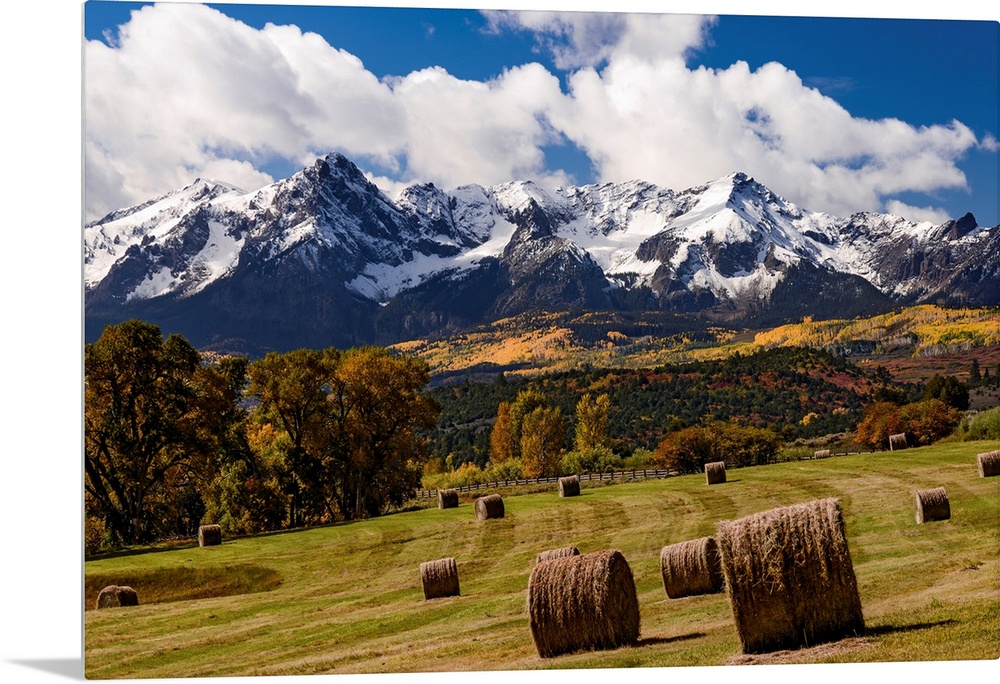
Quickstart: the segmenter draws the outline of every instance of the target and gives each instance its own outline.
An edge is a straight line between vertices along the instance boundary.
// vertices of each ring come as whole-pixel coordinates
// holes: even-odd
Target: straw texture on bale
[[[617,549],[555,559],[535,565],[528,583],[528,608],[531,632],[538,654],[544,658],[581,650],[604,650],[637,643],[639,635],[640,615],[633,574],[624,556]]]
[[[581,554],[578,548],[574,546],[554,549],[541,552],[536,555],[536,564],[545,561],[571,556],[577,556]]]
[[[857,584],[847,542],[841,508],[837,500],[830,498],[770,510],[737,520],[719,523],[716,538],[720,550],[726,587],[744,653],[751,654],[804,647],[851,636],[860,636],[864,631],[864,622]]]
[[[562,497],[578,496],[580,493],[580,481],[578,475],[571,475],[573,476],[560,477],[558,481],[558,486],[559,496]]]
[[[898,434],[890,435],[889,439],[890,449],[892,451],[906,449],[907,447],[907,441],[905,433],[900,433]]]
[[[669,598],[680,598],[721,592],[725,588],[721,560],[716,542],[711,536],[662,547],[660,558],[661,572],[665,591]]]
[[[977,454],[978,469],[979,477],[988,477],[1000,475],[1000,450]]]
[[[504,505],[502,497],[496,494],[493,494],[475,499],[475,511],[477,520],[484,520],[494,518],[503,518],[505,513]]]
[[[221,545],[222,541],[221,527],[217,524],[211,524],[209,525],[203,525],[199,527],[198,536],[199,546],[201,547],[217,545]]]
[[[916,512],[915,517],[918,524],[928,522],[946,520],[950,518],[950,506],[946,491],[944,487],[935,488],[915,491]]]
[[[454,558],[449,557],[437,560],[424,562],[420,564],[420,576],[425,600],[443,597],[456,596],[460,595],[459,580],[457,564]]]
[[[445,509],[458,507],[459,503],[458,491],[454,489],[437,490],[438,498],[438,509]]]
[[[814,459],[820,459],[829,458],[831,455],[831,451],[828,449],[824,450],[818,450],[814,452]]]
[[[101,609],[115,607],[136,606],[139,604],[137,594],[135,590],[128,586],[123,586],[111,585],[102,589],[99,594],[96,603],[96,608]]]
[[[726,473],[725,464],[722,460],[717,462],[706,463],[705,468],[706,480],[709,485],[722,483],[726,483]]]

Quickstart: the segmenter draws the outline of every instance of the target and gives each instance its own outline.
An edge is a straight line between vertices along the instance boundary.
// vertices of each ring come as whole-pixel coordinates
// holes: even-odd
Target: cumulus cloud
[[[624,29],[603,68],[588,66],[574,71],[568,79],[569,93],[562,107],[550,113],[553,124],[592,158],[602,181],[639,178],[674,188],[684,188],[736,171],[745,171],[808,208],[838,213],[882,209],[882,197],[889,192],[965,187],[966,179],[954,162],[977,141],[973,133],[960,122],[917,128],[898,120],[874,121],[856,118],[834,100],[809,87],[795,73],[778,63],[766,64],[752,72],[744,61],[724,69],[688,68],[681,48],[653,51],[645,23]],[[689,47],[696,47],[701,32],[688,29]]]
[[[598,66],[611,58],[617,53],[625,53],[647,57],[682,57],[691,51],[701,47],[708,27],[716,22],[714,17],[694,15],[675,15],[631,13],[550,12],[546,11],[484,11],[492,31],[515,30],[529,31],[535,35],[537,47],[550,53],[557,68],[567,70],[588,66]]]
[[[897,200],[889,200],[886,204],[885,209],[887,213],[902,217],[914,222],[929,222],[936,225],[944,223],[952,218],[944,211],[930,207],[918,207],[912,206]]]
[[[197,176],[220,179],[250,190],[273,180],[264,170],[275,159],[307,165],[315,156],[338,150],[378,173],[369,176],[390,191],[405,183],[432,181],[443,187],[529,178],[545,184],[566,184],[575,180],[566,170],[546,167],[546,147],[570,141],[589,157],[599,181],[646,180],[679,190],[742,170],[805,208],[836,213],[887,209],[887,199],[905,192],[967,187],[956,161],[972,147],[997,148],[992,136],[980,141],[958,120],[920,128],[895,119],[873,121],[856,117],[779,63],[767,64],[753,71],[742,61],[723,69],[689,68],[688,57],[706,44],[714,19],[692,15],[524,12],[486,12],[493,31],[531,31],[540,50],[549,50],[566,81],[537,63],[514,65],[489,81],[464,80],[436,65],[380,81],[355,56],[293,26],[249,27],[207,6],[170,3],[135,10],[111,47],[95,40],[85,46],[85,182],[88,219],[182,186]],[[929,216],[937,210],[906,208]]]

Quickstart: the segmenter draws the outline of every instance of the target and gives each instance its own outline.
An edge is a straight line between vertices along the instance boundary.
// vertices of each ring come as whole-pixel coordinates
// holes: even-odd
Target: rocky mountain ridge
[[[332,153],[286,179],[248,193],[226,184],[200,180],[181,190],[111,214],[84,227],[84,274],[87,339],[96,338],[104,324],[135,316],[184,334],[199,346],[250,350],[392,342],[445,332],[535,309],[694,311],[713,317],[773,323],[809,315],[847,317],[878,312],[901,304],[1000,305],[1000,227],[981,228],[970,214],[938,226],[865,211],[843,218],[801,209],[741,172],[680,192],[637,181],[548,189],[526,180],[486,187],[470,184],[447,192],[429,184],[411,186],[391,201],[346,157]]]

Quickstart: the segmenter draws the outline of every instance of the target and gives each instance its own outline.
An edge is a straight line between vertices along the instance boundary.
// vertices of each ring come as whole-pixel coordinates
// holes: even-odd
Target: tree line
[[[423,392],[429,381],[428,365],[415,358],[396,356],[381,348],[303,350],[270,354],[252,362],[245,358],[206,359],[180,335],[163,336],[158,326],[135,320],[107,326],[98,340],[85,346],[84,362],[84,446],[86,547],[92,551],[193,534],[204,519],[219,522],[229,533],[246,533],[379,515],[404,502],[419,484],[428,451],[426,433],[436,425],[440,407]]]
[[[606,395],[613,409],[608,415],[608,448],[624,460],[639,448],[653,452],[665,437],[679,429],[729,422],[777,432],[786,442],[854,430],[872,398],[884,392],[916,400],[921,388],[896,383],[883,367],[863,371],[840,356],[821,350],[801,347],[782,347],[745,355],[738,353],[726,359],[667,365],[649,369],[583,368],[535,377],[498,376],[495,382],[462,382],[434,388],[430,393],[441,407],[440,428],[431,436],[434,459],[456,468],[467,461],[484,469],[491,458],[491,429],[501,404],[514,402],[521,392],[539,392],[567,418],[577,415],[576,404],[585,394]],[[566,444],[574,441],[571,423],[566,423]]]

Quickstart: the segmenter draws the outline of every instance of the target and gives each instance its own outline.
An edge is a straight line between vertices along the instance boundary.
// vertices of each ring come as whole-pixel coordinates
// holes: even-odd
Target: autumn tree
[[[500,402],[490,436],[489,460],[496,465],[512,459],[519,459],[521,455],[521,437],[522,427],[525,417],[537,408],[547,408],[551,405],[548,396],[537,390],[530,389],[519,392],[514,402]]]
[[[658,445],[652,458],[653,462],[657,467],[673,469],[681,473],[695,473],[700,471],[706,462],[711,462],[715,460],[712,437],[703,427],[688,427],[669,433]]]
[[[306,523],[328,519],[367,517],[383,513],[389,505],[399,505],[418,486],[426,451],[421,432],[435,426],[439,409],[422,391],[429,382],[429,370],[425,362],[413,358],[395,356],[382,348],[359,348],[342,352],[331,348],[325,351],[303,350],[270,355],[250,365],[248,393],[260,401],[260,420],[278,428],[286,443],[282,481],[289,498],[290,520]]]
[[[334,503],[330,495],[329,464],[325,463],[326,451],[325,415],[327,410],[327,398],[340,352],[334,349],[323,350],[299,349],[284,353],[272,352],[249,365],[247,394],[259,402],[256,420],[277,426],[287,438],[282,457],[274,463],[283,493],[288,497],[288,523],[293,526],[335,518]]]
[[[538,406],[524,416],[521,427],[520,444],[521,458],[524,476],[528,478],[556,476],[559,472],[561,459],[564,449],[566,430],[566,424],[561,411],[558,407]]]
[[[726,422],[715,422],[707,426],[688,427],[669,434],[657,447],[652,460],[657,466],[674,469],[684,473],[702,472],[706,463],[720,461],[731,467],[743,467],[766,464],[772,461],[783,441],[779,435],[771,430]]]
[[[899,415],[909,439],[921,445],[929,445],[951,434],[960,423],[961,415],[957,409],[938,399],[930,399],[909,404],[900,409]]]
[[[588,392],[581,397],[576,406],[576,421],[574,447],[577,451],[582,452],[600,448],[610,448],[610,440],[608,430],[611,404],[608,394],[601,394],[595,397]]]
[[[489,461],[494,464],[500,464],[517,458],[519,447],[515,439],[512,416],[511,403],[504,401],[499,404],[496,418],[490,435],[489,450]]]
[[[111,545],[142,543],[175,530],[165,529],[174,521],[186,498],[197,516],[196,490],[190,478],[207,475],[219,450],[233,439],[233,421],[238,419],[234,408],[235,398],[228,380],[215,369],[202,366],[199,353],[181,336],[171,335],[164,339],[158,327],[135,319],[106,327],[97,341],[86,345],[84,352],[84,451],[85,487],[91,511],[101,518]]]
[[[559,462],[564,450],[567,426],[561,410],[552,406],[547,396],[539,390],[529,389],[520,392],[514,402],[501,402],[490,438],[490,462],[495,466],[506,462],[521,461],[524,477],[552,476],[558,474],[560,467]]]
[[[325,418],[326,442],[332,462],[336,496],[341,513],[349,519],[383,514],[390,505],[399,505],[419,486],[423,463],[427,460],[428,449],[420,432],[435,427],[440,409],[423,391],[429,382],[429,369],[425,361],[411,357],[395,356],[383,348],[368,347],[349,350],[342,355],[332,377]]]
[[[866,409],[864,417],[858,424],[856,429],[855,438],[858,443],[876,449],[888,449],[890,435],[897,434],[903,432],[903,423],[899,416],[900,406],[894,402],[882,401],[876,401]]]

